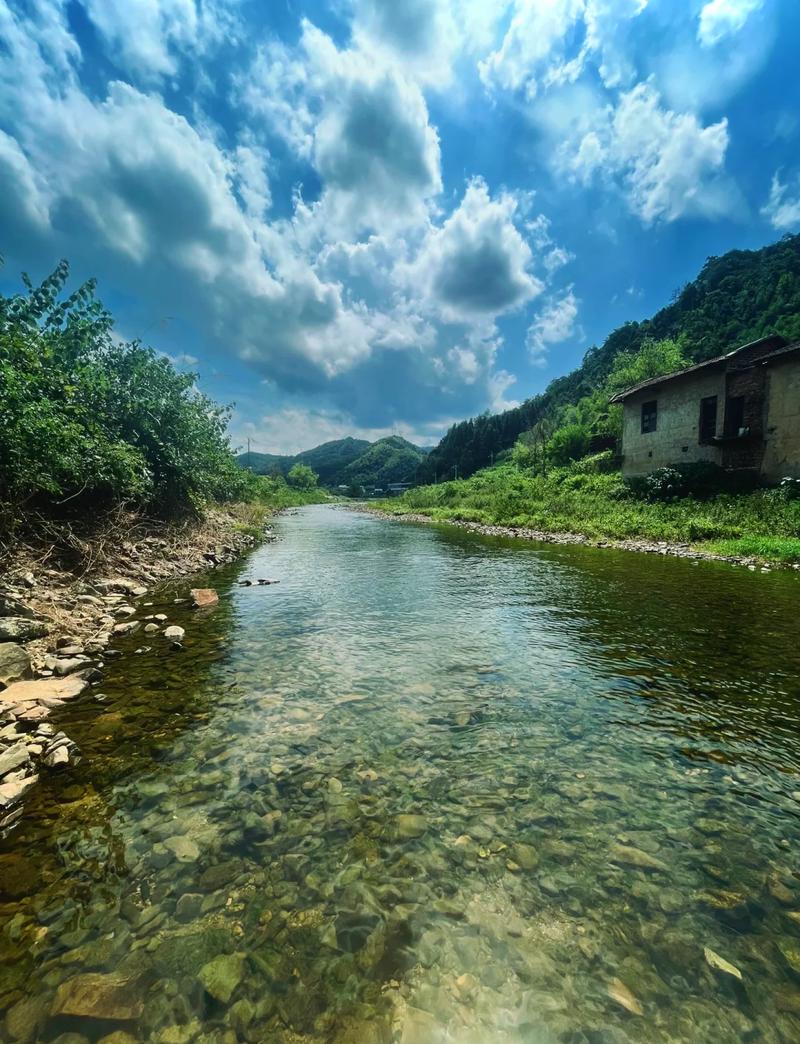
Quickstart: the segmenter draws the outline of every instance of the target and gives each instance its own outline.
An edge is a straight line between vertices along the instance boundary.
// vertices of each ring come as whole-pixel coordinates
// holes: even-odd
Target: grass
[[[576,468],[555,470],[546,476],[534,475],[509,463],[474,474],[470,479],[417,488],[394,500],[383,502],[381,508],[391,513],[417,512],[442,521],[465,521],[535,529],[547,532],[574,532],[597,538],[628,539],[690,544],[717,553],[757,557],[765,561],[800,562],[800,501],[786,501],[777,491],[760,489],[746,494],[725,494],[702,500],[686,496],[666,503],[652,502],[636,497],[621,480],[619,473],[601,474],[582,473]]]

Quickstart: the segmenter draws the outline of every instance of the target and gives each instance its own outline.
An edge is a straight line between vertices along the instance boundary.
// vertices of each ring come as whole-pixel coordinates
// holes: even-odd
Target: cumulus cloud
[[[631,91],[622,93],[615,107],[608,107],[591,130],[586,130],[562,151],[561,157],[568,170],[578,179],[586,182],[597,176],[620,180],[632,211],[647,225],[659,220],[672,221],[685,215],[719,216],[731,207],[730,188],[721,177],[729,139],[727,119],[704,127],[693,113],[675,113],[663,107],[658,93],[651,83],[640,83]]]
[[[764,5],[764,0],[709,0],[703,7],[700,13],[698,29],[698,39],[705,46],[710,47],[719,43],[727,37],[734,35],[742,29],[752,14],[760,10]]]
[[[112,57],[125,67],[127,74],[148,81],[154,81],[177,73],[182,60],[190,54],[197,56],[232,35],[237,24],[231,5],[224,0],[127,0],[123,3],[110,3],[106,0],[83,0],[83,6],[98,31],[104,38]]]
[[[575,334],[577,327],[576,322],[579,310],[579,302],[571,287],[560,296],[549,301],[537,314],[527,333],[526,343],[533,365],[544,366],[549,346],[568,340]]]
[[[475,178],[469,184],[459,207],[441,226],[432,228],[415,260],[405,269],[405,278],[410,283],[424,289],[430,298],[439,304],[445,316],[451,319],[462,319],[466,316],[496,316],[515,309],[540,293],[542,289],[541,281],[531,272],[532,254],[530,247],[515,225],[517,202],[514,196],[507,193],[493,200],[485,182]]]
[[[79,277],[99,273],[104,288],[122,289],[148,321],[168,313],[178,319],[170,329],[170,356],[237,357],[230,368],[262,376],[270,395],[323,395],[342,424],[378,430],[389,421],[417,430],[500,404],[514,377],[495,368],[501,340],[494,319],[522,306],[543,289],[535,264],[544,272],[561,262],[553,238],[533,256],[524,226],[529,214],[520,195],[492,195],[482,181],[471,182],[451,217],[441,210],[440,144],[418,82],[395,64],[374,62],[357,44],[343,48],[306,21],[298,45],[270,44],[236,85],[247,126],[222,129],[202,113],[197,97],[179,113],[169,107],[158,86],[193,49],[176,26],[194,27],[187,6],[152,5],[148,10],[175,13],[175,29],[161,28],[161,47],[128,54],[108,19],[100,35],[114,61],[131,64],[126,76],[86,90],[81,78],[84,57],[69,30],[60,0],[41,0],[24,15],[0,0],[0,31],[6,48],[0,58],[0,213],[10,264],[38,268],[65,254]],[[291,160],[313,184],[307,201],[299,187],[290,199],[276,172],[289,145]],[[246,388],[252,416],[258,399]]]
[[[590,58],[596,62],[601,79],[610,87],[632,77],[633,70],[619,45],[625,21],[635,18],[646,8],[647,0],[515,0],[507,29],[500,45],[480,63],[480,72],[486,84],[510,90],[524,89],[531,97],[541,88],[575,81],[581,74]]]
[[[781,180],[780,172],[776,172],[773,177],[769,199],[760,212],[768,219],[774,228],[783,232],[800,226],[800,175],[795,178],[794,191]]]

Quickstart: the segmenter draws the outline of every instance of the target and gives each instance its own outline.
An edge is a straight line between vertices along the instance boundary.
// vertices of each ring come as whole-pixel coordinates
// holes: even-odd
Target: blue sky
[[[760,246],[800,227],[800,79],[796,74],[800,13],[796,0],[270,0],[125,0],[0,0],[0,243],[3,289],[16,288],[21,269],[41,277],[67,256],[77,281],[93,274],[124,338],[140,337],[198,375],[201,388],[220,401],[234,401],[233,437],[266,451],[292,452],[348,433],[372,438],[395,431],[421,443],[434,443],[452,421],[521,401],[579,362],[585,350],[623,322],[652,314],[715,253]]]

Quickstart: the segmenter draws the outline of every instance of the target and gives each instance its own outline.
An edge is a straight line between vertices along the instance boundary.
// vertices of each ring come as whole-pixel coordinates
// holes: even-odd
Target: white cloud
[[[703,7],[700,13],[698,29],[698,39],[705,46],[710,47],[719,43],[727,37],[737,34],[745,25],[750,16],[764,7],[764,0],[710,0]]]
[[[97,29],[104,38],[113,58],[124,66],[128,75],[147,81],[153,81],[177,74],[181,60],[189,54],[202,54],[209,47],[231,37],[236,27],[236,20],[230,4],[222,0],[127,0],[119,4],[106,0],[83,0],[83,6]]]
[[[568,340],[576,333],[576,324],[579,308],[579,303],[571,287],[559,297],[548,302],[544,308],[536,315],[527,333],[526,343],[531,359],[535,365],[544,366],[549,346]]]
[[[646,225],[661,220],[672,221],[686,215],[718,216],[731,208],[731,190],[722,177],[729,137],[726,118],[705,128],[692,113],[677,113],[663,108],[658,93],[650,83],[640,83],[632,90],[621,95],[616,107],[607,109],[596,125],[562,150],[561,157],[567,169],[580,180],[587,182],[597,175],[621,181],[631,209]]]
[[[785,231],[800,226],[800,176],[795,177],[794,193],[792,194],[789,185],[783,183],[778,171],[773,177],[769,199],[761,211],[762,215],[766,217],[775,229]]]
[[[542,284],[530,270],[533,257],[530,247],[514,224],[518,201],[509,193],[492,200],[487,185],[479,178],[470,182],[460,205],[441,227],[432,228],[416,258],[402,273],[408,284],[418,287],[440,306],[445,317],[452,320],[462,320],[471,316],[496,316],[521,306],[542,291]]]
[[[590,57],[596,62],[601,79],[610,87],[632,78],[634,71],[619,44],[625,22],[638,16],[647,6],[648,0],[514,0],[509,23],[501,44],[480,63],[481,76],[488,85],[515,91],[524,88],[530,98],[541,88],[573,82],[581,75]]]

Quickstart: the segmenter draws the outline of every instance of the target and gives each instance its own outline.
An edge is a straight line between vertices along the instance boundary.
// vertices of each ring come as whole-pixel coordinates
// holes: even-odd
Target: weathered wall
[[[778,481],[785,476],[800,477],[800,359],[792,355],[786,361],[773,363],[767,370],[767,400],[768,404],[765,435],[766,443],[762,466],[764,477],[771,481]]]
[[[717,435],[722,431],[725,396],[725,376],[722,370],[714,369],[671,382],[655,389],[645,390],[625,400],[623,414],[623,474],[627,476],[646,474],[657,468],[670,464],[703,461],[721,463],[721,450],[715,446],[699,444],[700,400],[708,396],[718,395]],[[658,404],[657,431],[641,434],[641,403],[656,400]]]

